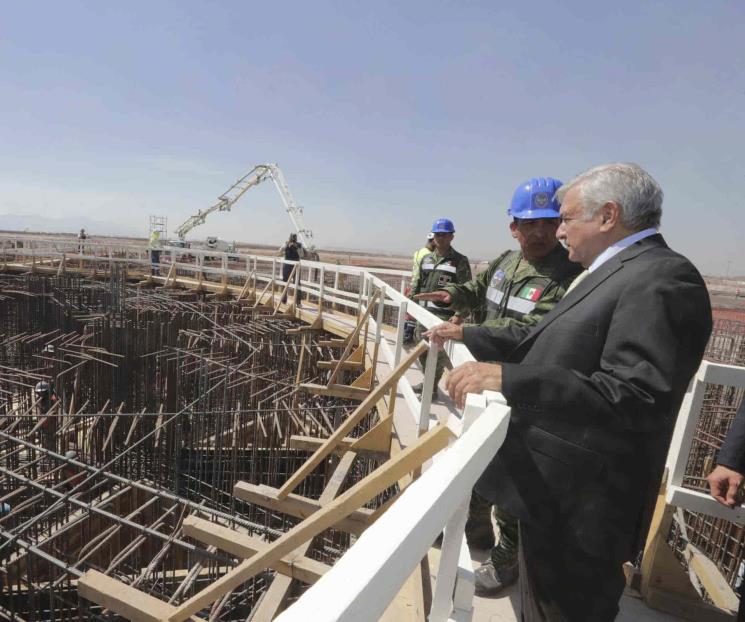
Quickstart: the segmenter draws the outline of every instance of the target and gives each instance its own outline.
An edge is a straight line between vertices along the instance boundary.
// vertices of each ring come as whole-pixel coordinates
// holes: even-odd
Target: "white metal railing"
[[[745,504],[731,509],[724,506],[705,493],[684,487],[683,483],[687,464],[701,412],[707,383],[745,388],[745,367],[715,363],[704,361],[692,381],[684,398],[675,427],[667,460],[668,479],[666,499],[668,504],[690,511],[699,512],[745,525]]]
[[[348,620],[352,622],[378,618],[425,554],[438,532],[445,529],[429,620],[470,620],[473,591],[473,572],[464,532],[470,489],[503,441],[510,412],[500,394],[488,392],[481,395],[469,395],[464,413],[452,412],[446,420],[456,438],[449,448],[437,455],[431,467],[414,483],[409,486],[385,514],[370,527],[328,573],[279,618],[284,622],[299,620]],[[312,303],[358,315],[377,288],[382,292],[378,310],[369,317],[369,338],[379,347],[380,363],[392,370],[402,359],[404,318],[408,313],[427,328],[442,321],[402,294],[410,276],[409,272],[384,269],[367,269],[302,260],[287,293],[298,303],[300,292]],[[706,382],[745,387],[745,368],[703,362],[686,395],[675,428],[667,461],[669,477],[667,500],[672,505],[745,524],[745,507],[727,509],[706,494],[683,487],[683,476],[703,401]],[[184,275],[212,277],[217,284],[231,278],[251,283],[255,291],[281,280],[281,264],[291,262],[275,257],[164,247],[161,271],[174,267]],[[75,261],[117,263],[148,270],[151,266],[146,248],[85,242],[85,249],[79,249],[76,240],[0,238],[3,263],[22,262],[49,266],[72,257]],[[424,371],[424,388],[420,402],[405,375],[398,381],[412,426],[421,433],[436,422],[431,415],[430,401],[435,355],[430,351]],[[464,344],[449,342],[445,348],[453,366],[474,360]],[[277,294],[272,287],[270,301],[275,302]],[[345,278],[352,279],[345,290],[342,284]]]

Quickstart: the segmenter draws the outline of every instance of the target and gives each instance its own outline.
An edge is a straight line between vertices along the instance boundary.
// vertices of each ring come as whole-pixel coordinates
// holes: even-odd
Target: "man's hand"
[[[743,502],[743,485],[745,482],[745,475],[722,465],[718,465],[706,478],[710,487],[710,494],[719,502],[731,508]]]
[[[462,316],[454,315],[448,320],[448,321],[453,324],[457,325],[461,325],[464,323],[464,319]]]
[[[463,408],[467,393],[479,393],[485,390],[501,391],[502,385],[502,369],[500,364],[469,362],[458,367],[449,373],[446,385],[446,389],[453,400],[459,407]]]
[[[423,334],[430,342],[434,346],[438,349],[442,349],[443,345],[446,340],[455,340],[462,341],[463,337],[463,326],[449,322],[445,322],[435,326]]]
[[[438,290],[438,291],[427,293],[422,293],[414,295],[413,298],[415,300],[433,301],[439,303],[448,305],[452,303],[452,298],[451,294],[444,290]]]

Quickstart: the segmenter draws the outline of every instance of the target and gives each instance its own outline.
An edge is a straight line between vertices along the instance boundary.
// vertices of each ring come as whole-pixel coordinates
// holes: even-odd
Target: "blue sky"
[[[593,165],[617,160],[638,162],[654,175],[666,192],[663,230],[671,246],[688,255],[707,274],[745,273],[745,255],[742,251],[745,178],[745,3],[740,1],[596,2],[316,2],[33,2],[5,4],[0,34],[0,214],[45,214],[51,218],[92,219],[107,231],[146,232],[149,214],[167,215],[171,231],[197,209],[209,206],[232,182],[258,162],[279,162],[320,246],[413,252],[436,217],[448,216],[456,222],[456,248],[472,257],[491,258],[512,245],[505,211],[514,187],[525,178],[549,175],[565,179]],[[291,228],[274,188],[267,184],[247,194],[231,213],[217,214],[195,234],[279,245]]]

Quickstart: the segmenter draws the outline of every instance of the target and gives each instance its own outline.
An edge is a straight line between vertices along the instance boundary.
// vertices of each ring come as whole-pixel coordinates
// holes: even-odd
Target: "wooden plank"
[[[655,589],[650,589],[645,597],[647,604],[654,609],[668,613],[692,622],[736,622],[736,614],[719,609],[701,601],[687,598]]]
[[[313,322],[308,325],[295,328],[287,329],[285,334],[301,334],[306,332],[315,331],[323,331],[323,316],[319,313],[313,321]]]
[[[391,373],[388,377],[373,390],[369,394],[362,403],[337,429],[317,451],[291,476],[279,490],[278,497],[284,498],[331,453],[338,442],[350,433],[354,428],[369,412],[386,393],[390,388],[408,369],[419,356],[427,350],[427,344],[422,342],[411,351]]]
[[[289,448],[312,452],[316,451],[325,441],[325,439],[303,435],[291,435],[289,442]],[[356,452],[366,457],[384,461],[388,459],[390,455],[388,451],[364,448],[356,446]],[[333,451],[333,455],[342,455],[351,448],[354,443],[360,439],[345,437]]]
[[[356,399],[362,401],[370,394],[369,390],[339,384],[327,385],[329,386],[309,383],[304,383],[298,386],[301,390],[318,395],[324,395],[346,399]]]
[[[293,579],[281,574],[276,576],[262,598],[259,604],[252,613],[251,622],[269,622],[274,619],[289,594]],[[356,456],[355,452],[346,452],[341,459],[324,489],[319,499],[322,506],[332,501],[338,494],[350,470]],[[298,555],[305,555],[310,549],[312,542],[310,539],[293,552]]]
[[[688,544],[684,552],[686,558],[715,606],[736,612],[739,606],[739,598],[723,576],[714,562],[707,557],[695,546]]]
[[[320,369],[332,369],[337,365],[341,365],[341,369],[359,369],[364,367],[364,362],[363,358],[364,350],[361,346],[356,348],[350,356],[345,359],[333,359],[329,361],[319,361],[317,364]]]
[[[339,358],[339,362],[336,367],[332,372],[329,380],[329,384],[333,384],[337,378],[341,362],[345,360],[349,356],[353,343],[357,342],[360,333],[362,328],[367,326],[367,322],[372,312],[374,306],[380,295],[380,290],[377,290],[370,299],[367,307],[361,318],[357,323],[354,330],[351,334],[343,352]]]
[[[267,547],[268,543],[259,538],[239,532],[222,525],[202,519],[192,515],[185,518],[182,524],[184,534],[206,544],[211,545],[240,558],[246,559]],[[297,556],[290,554],[280,559],[271,567],[284,575],[298,580],[311,585],[330,569],[329,565],[301,555]]]
[[[354,380],[350,386],[356,388],[362,389],[369,392],[372,388],[374,367],[368,367],[359,377]]]
[[[78,580],[78,592],[81,597],[100,605],[133,622],[158,622],[175,614],[176,608],[139,590],[95,570],[89,570]]]
[[[345,371],[354,370],[360,370],[364,368],[364,363],[346,360],[346,361],[331,360],[329,361],[318,361],[317,366],[320,369],[327,370],[332,369],[340,363],[340,369]]]
[[[340,339],[322,340],[318,342],[319,347],[341,348],[345,348],[350,339],[347,338],[345,339]]]
[[[356,484],[339,497],[290,530],[264,550],[238,565],[237,567],[183,603],[167,618],[168,622],[181,622],[246,581],[268,566],[292,551],[299,545],[335,524],[343,516],[347,515],[393,484],[404,474],[416,468],[446,446],[452,434],[448,428],[442,425],[437,425],[398,455]]]
[[[269,486],[251,484],[247,482],[236,482],[233,491],[234,496],[242,500],[303,519],[307,518],[322,508],[320,501],[315,500],[294,494],[290,494],[282,500],[277,497],[278,490]],[[373,510],[361,508],[342,518],[334,527],[348,533],[359,535],[368,527]]]
[[[391,443],[391,438],[393,418],[390,415],[383,418],[374,426],[358,439],[355,439],[351,449],[358,451],[364,450],[385,453],[390,453]]]

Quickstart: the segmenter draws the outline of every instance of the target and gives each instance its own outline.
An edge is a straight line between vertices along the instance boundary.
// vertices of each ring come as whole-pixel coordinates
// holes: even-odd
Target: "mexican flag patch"
[[[542,293],[543,289],[532,286],[526,286],[519,292],[518,297],[520,298],[529,300],[534,302],[538,300]]]

